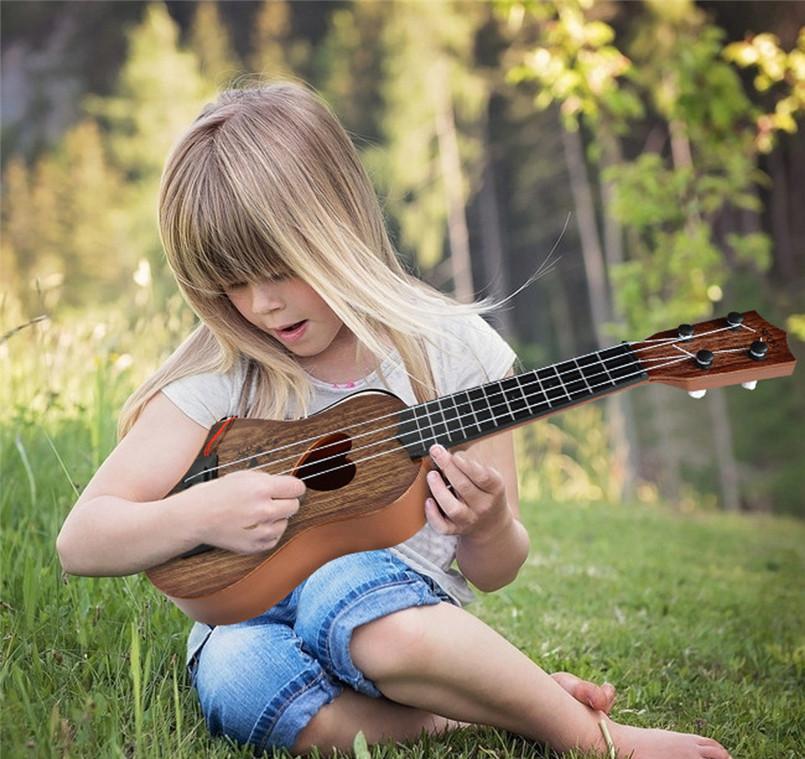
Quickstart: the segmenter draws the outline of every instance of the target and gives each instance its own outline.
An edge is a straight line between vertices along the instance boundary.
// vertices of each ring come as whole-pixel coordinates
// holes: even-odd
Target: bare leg
[[[344,752],[352,749],[355,734],[362,730],[369,745],[389,740],[404,742],[418,739],[424,731],[432,735],[441,735],[461,727],[469,727],[472,723],[449,719],[440,715],[408,706],[383,698],[375,699],[347,688],[317,713],[300,733],[292,749],[293,754],[305,754],[314,746],[328,755],[334,747]],[[614,688],[610,685],[602,688],[568,673],[561,672],[551,675],[565,690],[582,703],[590,703],[608,712],[615,697]]]
[[[292,750],[292,754],[304,754],[315,746],[324,754],[332,753],[333,747],[343,751],[351,751],[355,735],[362,730],[369,745],[390,740],[402,742],[419,738],[423,730],[434,735],[448,732],[470,724],[390,701],[385,698],[375,699],[346,687],[333,701],[322,708],[299,734]]]
[[[560,752],[575,748],[604,751],[607,747],[597,722],[605,718],[616,747],[625,756],[634,751],[634,759],[728,759],[728,753],[715,741],[697,736],[657,730],[644,730],[620,725],[580,703],[531,660],[496,632],[471,614],[449,603],[403,610],[358,627],[351,638],[351,655],[356,665],[390,699],[454,719],[499,727],[534,740],[545,742]]]

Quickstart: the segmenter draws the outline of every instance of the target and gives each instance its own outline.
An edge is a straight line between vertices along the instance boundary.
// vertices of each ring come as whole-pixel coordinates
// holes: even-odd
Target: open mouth
[[[303,320],[284,328],[280,329],[279,331],[284,334],[289,334],[299,329],[307,320]]]
[[[286,343],[293,343],[303,338],[307,330],[307,320],[303,320],[287,327],[274,330],[274,334],[281,340]]]

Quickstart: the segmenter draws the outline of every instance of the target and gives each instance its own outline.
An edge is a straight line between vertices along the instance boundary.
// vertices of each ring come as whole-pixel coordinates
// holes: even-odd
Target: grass
[[[0,744],[4,757],[246,757],[250,751],[210,737],[184,672],[184,651],[189,622],[141,576],[118,578],[64,577],[54,550],[55,538],[72,502],[114,444],[115,415],[130,388],[165,357],[158,345],[175,345],[188,328],[184,315],[177,314],[114,324],[102,329],[85,319],[83,330],[34,329],[0,344],[0,559],[2,642],[0,653]],[[794,759],[802,756],[805,736],[805,618],[805,525],[793,519],[719,514],[705,511],[673,512],[661,506],[551,503],[524,501],[522,515],[532,537],[532,554],[513,585],[480,598],[470,609],[548,671],[567,670],[597,681],[610,680],[620,691],[612,716],[625,723],[703,733],[723,742],[737,759]],[[374,746],[358,755],[380,757],[548,757],[546,749],[504,731],[472,727],[438,741],[427,738],[405,746]],[[132,377],[130,350],[138,356],[138,377]]]
[[[709,734],[729,747],[735,757],[793,759],[802,753],[804,701],[803,581],[805,530],[800,522],[781,518],[674,513],[662,508],[525,503],[522,511],[533,540],[531,556],[513,585],[482,597],[472,610],[548,671],[567,670],[618,686],[619,697],[612,716],[628,723]],[[4,695],[2,742],[4,756],[248,756],[248,752],[209,737],[182,667],[188,621],[142,577],[80,578],[62,576],[53,542],[74,493],[43,430],[30,429],[24,437],[5,427],[2,431],[3,617],[2,688]],[[503,731],[474,727],[439,741],[424,740],[406,747],[372,747],[368,754],[379,757],[548,757],[542,748]],[[58,434],[62,449],[69,433],[79,446],[90,441],[91,431],[78,429]]]

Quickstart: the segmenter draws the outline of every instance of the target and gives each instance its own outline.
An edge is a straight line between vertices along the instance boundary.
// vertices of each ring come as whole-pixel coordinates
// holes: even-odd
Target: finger
[[[295,498],[290,499],[280,498],[274,498],[272,501],[274,507],[271,514],[271,521],[276,521],[282,519],[286,519],[298,512],[299,508],[299,500]]]
[[[463,510],[467,508],[449,489],[447,483],[443,477],[436,469],[428,473],[428,483],[432,494],[436,502],[445,513],[448,518],[455,522],[460,520]]]
[[[452,456],[454,462],[459,469],[464,472],[477,488],[491,494],[495,493],[499,490],[503,483],[502,476],[495,468],[486,466],[475,460],[469,457],[464,452],[459,452]]]
[[[431,498],[427,498],[425,502],[425,512],[427,520],[433,529],[438,533],[445,535],[455,534],[456,530],[455,526],[447,519],[441,513],[435,501]]]
[[[456,465],[455,458],[451,453],[439,445],[433,445],[429,450],[431,457],[458,494],[466,501],[468,496],[472,494],[477,488],[466,472]]]
[[[271,475],[275,481],[272,484],[272,493],[279,498],[296,498],[300,497],[305,493],[306,489],[305,483],[300,478],[289,475]]]

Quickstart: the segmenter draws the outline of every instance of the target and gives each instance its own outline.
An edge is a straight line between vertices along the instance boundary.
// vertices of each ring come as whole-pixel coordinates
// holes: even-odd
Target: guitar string
[[[357,459],[352,462],[334,467],[324,471],[298,477],[304,481],[305,477],[312,478],[321,476],[337,470],[375,458],[381,455],[390,454],[396,451],[393,450],[384,450],[377,454]],[[350,454],[392,441],[398,439],[395,437],[380,440],[355,448],[350,448],[349,451]],[[549,399],[540,402],[533,407],[528,402],[526,394],[523,393],[523,398],[530,413],[533,413],[533,408],[547,405],[549,408],[553,408]],[[654,366],[650,368],[652,370],[676,364],[687,359],[684,357],[663,357],[673,359],[667,363],[658,366]],[[275,460],[252,468],[258,469],[296,457],[287,457],[284,459],[280,459],[279,462]],[[491,410],[494,408],[500,408],[505,404],[497,404],[493,406],[490,403],[490,410],[492,419],[496,422],[500,418]],[[315,463],[320,463],[337,458],[338,454],[320,459]],[[725,349],[714,352],[714,353],[731,352],[744,349]],[[625,379],[632,376],[638,376],[644,372],[640,371],[630,375],[625,375],[621,379]],[[591,389],[606,386],[610,383],[601,383],[591,386]],[[289,474],[295,470],[290,469],[279,473],[281,475]],[[447,429],[447,420],[442,413],[445,422],[437,422],[437,424],[443,424]],[[433,424],[428,424],[429,431],[430,430],[432,434],[435,428]],[[432,438],[433,442],[436,443],[436,435],[434,434],[426,436]],[[458,415],[454,418],[460,422],[462,415]],[[298,469],[303,469],[311,464],[304,464]],[[566,394],[569,400],[573,401],[574,400],[567,392]],[[420,442],[424,443],[426,438],[424,438],[420,435],[421,439]],[[475,425],[480,429],[480,425],[477,421],[477,416]],[[375,431],[381,431],[384,429],[388,429],[391,427],[385,427]],[[467,418],[470,414],[465,414],[463,418]],[[511,421],[516,421],[513,417]],[[418,428],[417,432],[422,432]],[[611,387],[617,387],[615,384]],[[530,397],[534,397],[533,393]],[[486,422],[490,420],[482,420]]]
[[[307,478],[312,479],[338,470],[350,466],[388,454],[394,453],[396,449],[391,450],[384,450],[376,454],[365,456],[359,459],[319,472],[313,474],[303,475],[298,477],[304,481]],[[350,453],[353,453],[380,445],[398,438],[392,437],[376,441],[369,444],[352,449],[350,449]],[[678,357],[674,356],[672,360],[660,365],[651,367],[650,370],[660,369],[661,367],[677,364],[688,359],[685,357]],[[278,461],[271,461],[260,465],[256,465],[253,469],[261,469],[267,466],[278,463]],[[535,405],[538,407],[547,405],[548,407],[553,408],[549,398]],[[642,370],[622,377],[619,379],[626,379],[633,376],[638,376],[644,372]],[[337,458],[338,454],[316,461],[320,463]],[[533,412],[533,408],[528,402],[526,393],[522,395],[525,400],[530,412]],[[276,473],[274,476],[288,474],[294,471],[293,468],[282,472]],[[605,387],[610,383],[598,383],[592,387]],[[433,424],[428,424],[429,429],[433,434],[434,428]],[[498,404],[493,407],[490,404],[490,411],[494,408],[500,407],[504,404]],[[492,412],[492,418],[497,422],[498,416]],[[431,437],[436,442],[436,435],[432,434],[427,437]],[[299,469],[303,469],[311,464],[303,464]],[[286,457],[286,459],[281,459],[280,461],[286,460],[293,457]],[[567,392],[568,399],[573,400]],[[424,443],[425,438],[420,441]],[[470,415],[465,415],[466,419]],[[423,430],[417,430],[421,433]],[[533,393],[530,397],[534,397]],[[388,427],[380,429],[388,429]],[[618,387],[614,385],[611,387]],[[478,425],[476,420],[476,427]]]
[[[330,430],[319,435],[303,439],[287,444],[253,454],[213,467],[205,469],[184,479],[185,483],[198,478],[207,473],[220,470],[226,468],[267,455],[276,453],[283,450],[301,445],[305,443],[317,440],[326,434],[344,433],[348,431],[392,417],[399,417],[406,409],[393,412],[370,419],[359,422],[353,425],[340,430]],[[540,394],[547,397],[546,392],[542,389],[542,385],[538,376],[535,370],[535,380],[521,384],[518,380],[518,387],[521,389],[528,386],[538,384],[540,388],[534,393],[522,393],[523,397],[527,399],[528,397],[535,398]],[[354,440],[381,432],[390,429],[396,429],[399,425],[398,421],[384,427],[374,428],[366,432],[350,435],[350,439]],[[425,420],[429,421],[436,413],[431,411],[426,408],[425,413],[421,416],[413,415],[413,420],[417,426],[417,431],[419,431],[419,420]],[[558,372],[554,369],[555,375],[566,395],[570,398],[562,381],[562,377],[570,373],[569,371],[564,375]],[[613,367],[613,370],[620,368],[630,368],[634,366],[639,366],[639,362],[634,360],[630,360],[619,367]],[[622,354],[606,359],[601,362],[609,376],[609,370],[605,363],[616,358],[630,358],[625,354]],[[338,445],[342,440],[327,444],[318,449],[320,452],[328,448]],[[297,455],[288,456],[283,459],[275,460],[269,463],[280,463],[284,461],[297,458]],[[492,381],[485,385],[492,385],[499,384],[504,379]],[[443,397],[444,398],[449,398],[462,392],[466,392],[461,390]],[[372,445],[394,439],[395,438],[388,438],[382,441],[377,441],[371,444]],[[654,350],[660,346],[653,346],[645,350]],[[426,403],[426,405],[440,399],[435,399]],[[429,429],[433,429],[433,424],[428,424]],[[497,408],[497,405],[493,406],[488,404],[490,408]],[[266,465],[263,465],[252,467],[253,468],[259,468]],[[553,366],[545,367],[545,369],[555,368]],[[547,389],[554,389],[560,386],[555,386]],[[469,402],[470,407],[472,410],[472,401]],[[325,458],[318,461],[325,461],[329,459]],[[469,414],[465,414],[465,418],[469,418]],[[363,448],[350,449],[353,450],[360,450]],[[482,391],[484,386],[479,386]],[[441,412],[441,408],[436,410]],[[456,418],[460,418],[460,413]],[[460,405],[466,405],[465,402]],[[477,416],[476,418],[476,427],[477,425]],[[528,375],[529,372],[523,373]],[[503,378],[505,379],[512,379],[513,378]],[[579,374],[583,375],[579,370]],[[572,382],[576,380],[568,380]],[[578,358],[583,358],[583,355]],[[548,403],[550,406],[550,399]],[[553,376],[549,378],[553,379]]]
[[[208,473],[226,468],[263,456],[275,453],[279,451],[319,439],[321,435],[295,441],[288,444],[240,458],[214,467],[207,468],[184,479],[183,482],[187,483]],[[371,419],[362,421],[344,429],[335,431],[329,431],[329,434],[336,432],[344,433],[348,430],[356,429],[363,425],[372,424],[387,418],[400,416],[400,410]],[[610,369],[606,366],[606,362],[619,358],[628,358],[632,355],[648,350],[654,350],[662,346],[646,346],[633,351],[629,354],[623,354],[604,359],[600,361],[608,375]],[[660,341],[664,343],[663,347],[669,343],[680,339],[670,337],[668,338],[662,338],[655,340],[649,340],[633,341],[606,349],[604,351],[620,347],[624,345],[628,346],[637,345],[648,342],[656,342]],[[583,371],[572,369],[562,374],[556,370],[556,365],[552,365],[543,369],[549,369],[553,368],[556,376],[568,396],[564,383],[562,381],[562,377],[577,371],[584,378]],[[398,424],[394,424],[377,429],[373,429],[367,432],[349,436],[354,440],[367,436],[386,429],[396,428]],[[731,329],[728,325],[727,327],[719,328],[697,335],[689,339],[695,339]],[[525,387],[535,384],[535,382],[540,384],[540,391],[542,387],[536,372],[542,369],[531,372],[525,372],[522,374],[534,373],[537,380],[523,384],[518,381],[518,387]],[[577,360],[589,356],[602,353],[600,351],[593,351],[581,355],[572,360]],[[613,367],[613,369],[618,368],[626,368],[626,366],[639,366],[639,361],[632,360],[620,367]],[[419,419],[429,418],[433,413],[426,409],[426,414],[421,417],[414,416],[414,421],[418,423]],[[513,379],[511,378],[505,378],[487,383],[483,387],[495,384],[499,384],[506,379]],[[653,361],[662,360],[668,357],[661,357],[652,359],[643,357],[640,361]],[[742,347],[737,349],[726,349],[715,352],[726,352],[744,350]],[[318,450],[326,450],[327,448],[338,444],[338,442],[323,446]],[[460,390],[443,397],[451,397],[465,391]],[[296,457],[294,455],[278,461],[281,461]],[[750,327],[746,326],[747,330],[756,331]],[[441,399],[435,399],[426,403],[431,403]],[[571,379],[570,382],[578,381],[578,379]],[[432,424],[428,424],[429,428],[433,429]],[[604,385],[598,385],[595,387],[605,386],[606,382]],[[320,461],[325,461],[328,459],[320,459]],[[545,395],[544,389],[541,394]],[[567,362],[557,362],[561,364]],[[437,411],[441,412],[440,407]],[[275,461],[271,463],[279,463]],[[738,326],[745,326],[742,324]]]
[[[385,455],[393,454],[399,449],[395,448],[393,449],[387,449],[380,452],[351,461],[346,464],[342,464],[323,471],[298,477],[303,480],[316,478],[347,467],[353,466],[366,461]],[[389,437],[348,451],[352,453],[374,447],[378,445],[396,440],[396,437]],[[657,366],[651,367],[652,370],[676,364],[688,359],[685,357],[674,357],[672,361]],[[260,469],[279,462],[271,461],[264,464],[254,466],[252,469]],[[625,379],[632,376],[638,376],[643,373],[641,370],[630,375],[625,375],[619,379]],[[289,469],[275,474],[275,476],[285,475],[294,471],[294,469]],[[315,463],[319,463],[338,457],[336,456],[332,456],[319,460]],[[592,387],[599,387],[608,385],[610,383],[601,383]],[[493,421],[497,421],[498,417],[492,412]],[[298,469],[303,469],[311,464],[304,464]],[[433,440],[436,441],[436,435],[429,435]],[[547,406],[552,409],[553,407],[548,400]],[[539,406],[546,405],[544,401],[536,405]],[[434,428],[433,425],[429,425],[431,432]],[[568,398],[572,400],[569,395]],[[499,406],[504,404],[497,404]]]
[[[319,439],[322,435],[317,435],[273,448],[266,451],[261,451],[214,467],[210,467],[188,477],[183,480],[186,483],[198,478],[209,472],[213,472],[240,464],[246,461],[271,454],[289,448],[301,445]],[[635,340],[618,345],[603,349],[605,351],[620,347],[624,345],[629,346],[652,342],[660,342],[664,345],[678,341],[679,337],[665,337],[661,338],[642,340]],[[355,429],[363,425],[371,424],[399,415],[401,411],[393,411],[393,412],[359,422],[345,429],[350,430]],[[387,429],[392,429],[398,425],[394,424],[378,429],[374,429],[355,435],[349,435],[354,440]],[[728,326],[710,330],[687,339],[690,340],[696,339],[721,332],[732,328]],[[555,369],[558,364],[552,364],[542,369],[532,371],[536,377],[536,381],[539,382],[539,377],[535,372],[549,369],[553,369],[563,387],[562,378],[562,374]],[[629,356],[622,354],[619,356],[614,356],[600,361],[608,375],[610,371],[606,365],[606,361],[610,361],[616,358],[628,358]],[[643,352],[649,350],[654,350],[661,346],[647,346],[631,351],[631,355]],[[574,359],[568,359],[574,361],[601,353],[603,351],[591,351],[578,356]],[[497,384],[505,379],[512,379],[507,377],[500,380],[493,380],[480,388],[490,385]],[[446,398],[451,398],[459,393],[468,391],[460,390],[442,397]],[[661,357],[654,359],[642,358],[641,361],[659,361],[666,357]],[[744,324],[738,325],[752,331],[752,333],[758,331]],[[318,450],[325,450],[332,445],[337,445],[337,443],[331,443]],[[631,365],[635,366],[639,365],[639,361],[630,361]],[[572,369],[563,376],[578,370]],[[744,350],[742,347],[729,350]],[[525,385],[533,385],[535,382],[530,382]],[[426,416],[430,416],[430,412],[426,411]],[[583,373],[579,369],[579,373],[584,377]],[[285,457],[288,458],[295,458],[295,456]],[[532,372],[525,372],[522,374],[528,374]],[[568,362],[560,361],[559,364]],[[415,421],[419,421],[418,420],[415,414]],[[432,403],[435,401],[429,401],[426,403]],[[726,348],[725,350],[717,352],[726,352]],[[574,382],[579,380],[568,380]],[[281,462],[287,459],[280,459]],[[454,401],[453,406],[457,405]],[[433,399],[436,401],[441,399]]]

